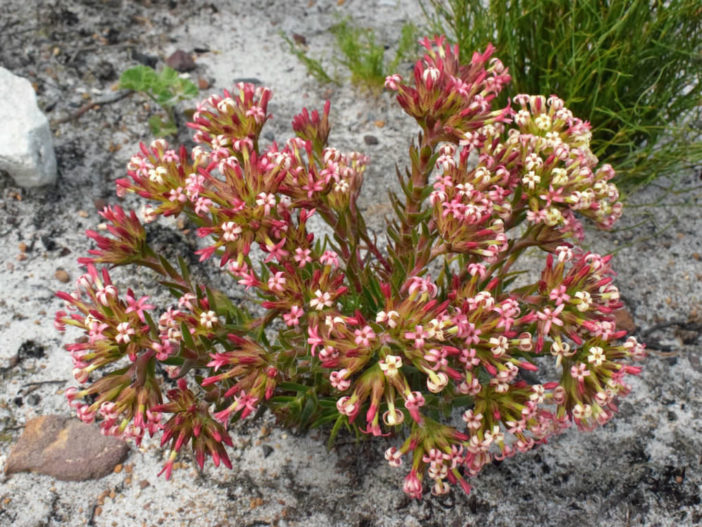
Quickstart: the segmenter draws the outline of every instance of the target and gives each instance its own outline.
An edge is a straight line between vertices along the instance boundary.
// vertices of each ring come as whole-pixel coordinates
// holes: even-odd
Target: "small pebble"
[[[196,66],[195,62],[190,54],[180,49],[178,49],[166,59],[166,65],[179,72],[188,72],[194,70]]]
[[[365,135],[363,139],[364,139],[365,144],[370,145],[375,145],[379,144],[379,141],[377,137],[373,135]]]
[[[110,62],[106,61],[101,61],[96,65],[94,69],[94,73],[97,78],[102,81],[111,81],[116,79],[117,75],[114,66]]]
[[[137,49],[132,49],[131,54],[131,58],[136,61],[152,68],[155,68],[158,62],[158,58],[153,56],[147,55],[136,50]]]
[[[44,247],[47,251],[52,251],[56,249],[57,245],[55,241],[48,235],[42,235],[40,239]]]
[[[261,85],[262,81],[260,79],[253,77],[239,77],[233,79],[233,83],[236,84],[241,82],[242,83],[247,83],[257,85]]]
[[[70,277],[68,273],[63,269],[57,269],[55,273],[55,278],[61,282],[63,283],[67,283],[70,281]]]

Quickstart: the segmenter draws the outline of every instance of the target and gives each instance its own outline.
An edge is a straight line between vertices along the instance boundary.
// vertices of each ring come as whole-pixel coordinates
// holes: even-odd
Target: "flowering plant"
[[[611,166],[599,167],[589,148],[589,125],[574,117],[557,97],[518,95],[513,108],[493,108],[493,99],[511,78],[490,47],[461,66],[457,51],[440,39],[422,41],[427,53],[416,65],[411,83],[394,74],[385,81],[404,111],[416,119],[422,131],[409,150],[409,168],[398,176],[403,194],[391,196],[395,216],[382,245],[369,230],[357,203],[368,158],[328,147],[330,104],[321,112],[304,110],[292,120],[296,138],[262,149],[259,140],[271,92],[241,83],[235,92],[212,96],[199,105],[191,125],[197,147],[173,151],[162,138],[141,149],[128,164],[129,179],[117,180],[119,196],[132,191],[153,203],[140,219],[116,206],[102,210],[110,235],[87,232],[97,245],[82,262],[88,268],[72,293],[58,292],[68,310],[56,313],[56,327],[76,326],[87,334],[69,346],[80,388],[68,388],[67,397],[84,422],[98,419],[104,433],[141,440],[144,434],[159,434],[172,451],[164,468],[167,478],[179,451],[189,445],[201,467],[207,456],[230,467],[228,424],[267,406],[285,423],[299,427],[330,425],[332,439],[342,426],[368,434],[401,438],[385,455],[391,465],[411,464],[403,490],[418,499],[428,478],[436,495],[458,482],[468,493],[467,479],[491,461],[526,451],[574,423],[585,430],[610,420],[618,398],[629,391],[624,376],[640,372],[627,361],[644,357],[643,347],[615,327],[614,311],[621,307],[609,259],[574,247],[584,233],[575,212],[607,229],[622,212]],[[194,282],[183,259],[175,266],[151,249],[144,222],[185,214],[206,242],[197,252],[201,260],[216,259],[223,273],[255,295],[247,305],[238,305],[222,291]],[[107,268],[129,264],[151,269],[174,296],[174,305],[160,311],[129,289],[121,296]],[[538,279],[529,284],[513,266],[530,247],[541,249],[546,261]],[[329,234],[318,239],[308,224],[318,216],[329,226]]]

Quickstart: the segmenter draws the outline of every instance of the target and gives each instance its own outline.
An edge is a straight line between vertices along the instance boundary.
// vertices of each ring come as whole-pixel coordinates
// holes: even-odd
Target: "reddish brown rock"
[[[633,333],[636,329],[636,325],[632,316],[626,308],[622,308],[614,312],[617,329],[624,330],[629,334]]]
[[[193,70],[197,67],[191,55],[182,50],[177,50],[166,59],[166,65],[170,67],[179,72],[188,72]]]
[[[6,474],[29,471],[48,475],[61,480],[74,481],[81,481],[100,478],[113,472],[115,466],[126,458],[129,449],[125,442],[112,437],[104,437],[96,427],[85,424],[73,418],[55,415],[36,417],[27,423],[24,431],[12,450],[6,464]]]

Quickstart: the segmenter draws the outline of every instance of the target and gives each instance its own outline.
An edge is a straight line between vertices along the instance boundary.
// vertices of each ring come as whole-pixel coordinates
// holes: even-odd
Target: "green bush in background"
[[[460,46],[463,60],[469,61],[473,52],[491,42],[497,47],[497,56],[508,66],[513,79],[510,96],[520,93],[558,93],[576,116],[590,121],[593,129],[592,151],[600,158],[612,164],[618,172],[617,183],[628,191],[663,174],[672,175],[685,168],[702,164],[702,144],[699,140],[702,120],[700,82],[702,71],[702,4],[697,0],[640,1],[630,0],[419,0],[434,32],[447,35]]]

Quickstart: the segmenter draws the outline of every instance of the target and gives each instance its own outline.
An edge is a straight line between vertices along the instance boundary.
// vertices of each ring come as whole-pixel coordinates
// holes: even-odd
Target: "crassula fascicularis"
[[[557,96],[517,95],[508,107],[495,108],[496,97],[511,78],[490,47],[461,66],[457,50],[440,39],[422,41],[427,54],[416,63],[412,80],[390,75],[385,86],[421,128],[403,169],[397,171],[401,192],[390,197],[394,216],[381,240],[369,229],[358,204],[368,157],[328,147],[330,104],[321,112],[304,110],[292,120],[295,136],[283,144],[260,145],[261,130],[268,118],[269,89],[243,84],[202,101],[193,117],[194,149],[172,149],[163,139],[143,146],[128,164],[128,178],[117,180],[118,196],[135,193],[149,203],[141,218],[114,205],[101,211],[110,233],[87,232],[97,245],[82,262],[87,270],[71,293],[58,293],[67,305],[54,319],[59,330],[74,325],[86,334],[69,346],[78,385],[65,393],[83,421],[98,421],[104,433],[141,441],[144,434],[159,435],[170,451],[164,470],[168,477],[179,451],[190,447],[201,467],[207,456],[230,467],[228,427],[265,406],[285,425],[329,429],[332,439],[342,426],[373,436],[391,436],[395,445],[384,454],[391,466],[409,465],[403,490],[419,499],[426,487],[441,495],[457,483],[469,492],[467,479],[491,461],[525,452],[573,424],[588,430],[613,418],[618,399],[630,391],[624,377],[640,372],[629,361],[644,358],[643,347],[616,328],[614,312],[622,307],[608,257],[582,251],[577,245],[583,235],[580,217],[608,229],[622,212],[610,165],[600,166],[589,148],[590,126],[572,115]],[[192,279],[184,260],[169,262],[150,247],[148,222],[184,214],[201,239],[200,260],[211,260],[232,284],[218,291]],[[173,293],[172,305],[157,306],[112,282],[108,270],[119,265],[150,268],[156,281]],[[522,255],[530,248],[543,256],[535,280],[515,280]],[[233,301],[229,295],[238,286],[248,290],[247,302]],[[308,226],[314,216],[329,226],[327,235]]]

